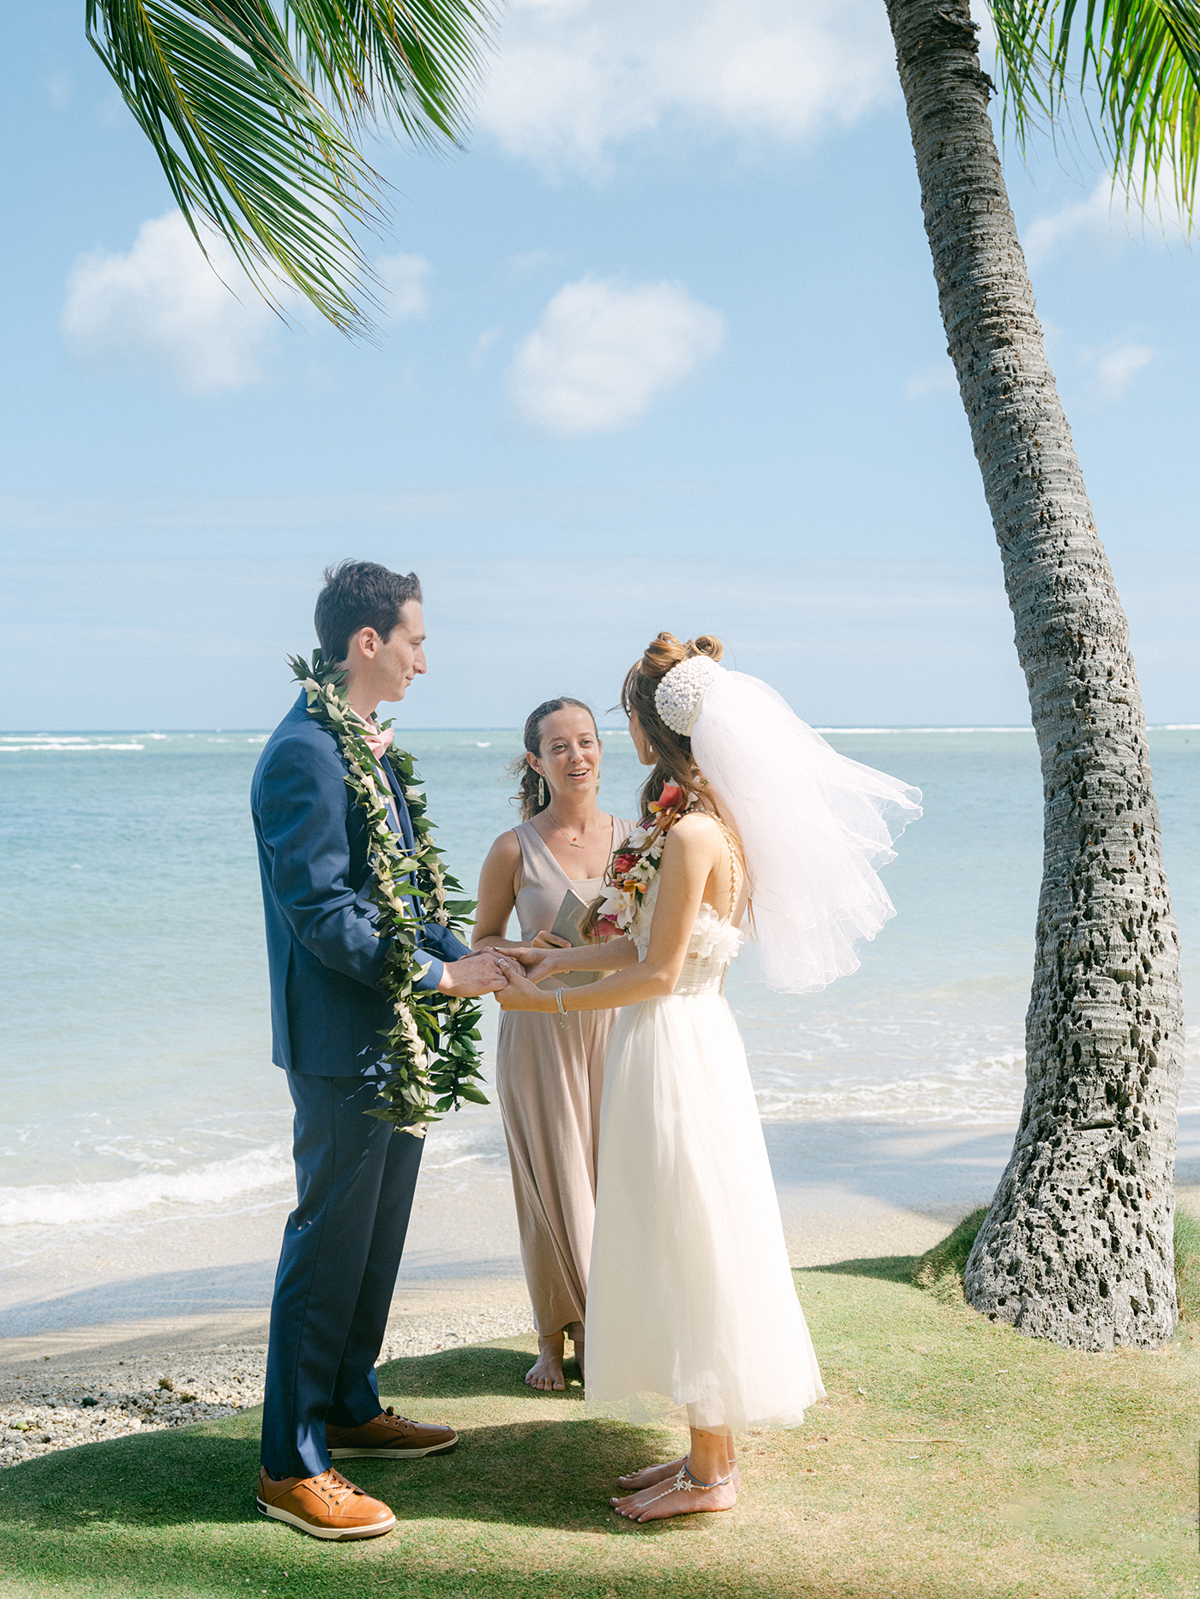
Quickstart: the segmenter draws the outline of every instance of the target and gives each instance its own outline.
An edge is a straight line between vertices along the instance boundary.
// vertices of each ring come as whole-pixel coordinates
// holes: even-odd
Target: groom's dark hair
[[[325,570],[325,584],[316,603],[314,622],[323,657],[328,662],[341,662],[346,658],[351,637],[365,627],[373,627],[384,641],[399,622],[403,606],[411,601],[422,602],[420,582],[415,573],[398,574],[377,563],[347,559]]]

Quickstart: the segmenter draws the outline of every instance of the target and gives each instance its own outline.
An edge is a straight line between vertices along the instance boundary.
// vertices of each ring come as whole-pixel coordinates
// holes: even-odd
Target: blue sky
[[[573,692],[609,706],[625,667],[657,628],[721,633],[739,665],[772,681],[816,724],[1016,723],[1028,718],[997,553],[941,332],[911,153],[880,3],[863,0],[655,0],[521,0],[510,9],[466,153],[439,160],[382,144],[373,154],[395,190],[393,236],[369,244],[392,295],[378,345],[352,344],[302,312],[291,328],[216,283],[181,230],[158,167],[83,39],[81,0],[48,0],[11,18],[2,70],[9,248],[3,261],[5,365],[1,528],[6,651],[23,676],[0,721],[10,728],[270,726],[290,700],[285,654],[311,646],[311,606],[324,564],[351,553],[418,570],[426,587],[431,668],[402,713],[413,725],[514,725],[548,692]],[[1005,165],[1063,397],[1123,598],[1152,722],[1198,720],[1196,627],[1197,260],[1173,227],[1127,220],[1085,147],[1065,168],[1040,146],[1026,169],[1010,150]]]

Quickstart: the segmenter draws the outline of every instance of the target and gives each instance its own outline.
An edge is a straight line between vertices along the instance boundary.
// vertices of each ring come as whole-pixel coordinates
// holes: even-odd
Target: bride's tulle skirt
[[[791,1277],[777,1200],[742,1042],[725,996],[715,990],[648,1001],[620,1011],[607,1054],[600,1126],[597,1207],[587,1295],[587,1412],[642,1423],[670,1416],[698,1427],[746,1432],[750,1427],[795,1426],[823,1391],[817,1361]]]

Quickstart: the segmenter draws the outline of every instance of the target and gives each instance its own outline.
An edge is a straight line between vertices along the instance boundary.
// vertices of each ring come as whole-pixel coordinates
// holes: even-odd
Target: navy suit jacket
[[[382,1060],[385,1034],[393,1023],[393,1008],[379,984],[391,942],[375,935],[376,911],[368,895],[367,824],[345,780],[348,769],[333,736],[308,714],[304,691],[267,742],[253,776],[251,796],[264,900],[275,1064],[297,1073],[324,1076],[374,1075]],[[470,953],[459,939],[436,923],[424,923],[418,959],[430,965],[417,988],[436,989],[446,962]],[[413,830],[404,796],[385,760],[404,844],[413,847]]]

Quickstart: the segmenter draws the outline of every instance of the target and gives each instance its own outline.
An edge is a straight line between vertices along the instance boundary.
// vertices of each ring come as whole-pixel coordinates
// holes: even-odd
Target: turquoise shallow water
[[[263,732],[0,736],[2,1083],[0,1087],[0,1229],[129,1219],[162,1206],[206,1209],[251,1204],[287,1184],[289,1104],[281,1075],[270,1063],[266,975],[248,788]],[[744,1030],[761,1107],[766,1118],[853,1118],[977,1125],[1016,1118],[1022,1089],[1022,1041],[1040,860],[1040,791],[1034,739],[1027,730],[907,730],[833,731],[834,745],[923,788],[927,814],[903,838],[885,877],[899,915],[863,953],[862,969],[816,997],[778,997],[754,980],[752,958],[736,967],[728,990]],[[471,888],[489,841],[514,819],[504,767],[520,746],[513,731],[409,733],[452,866]],[[1200,919],[1200,729],[1156,729],[1151,737],[1174,899],[1183,935],[1189,992],[1197,993],[1194,949]],[[640,775],[626,734],[607,736],[602,796],[609,809],[628,814]],[[469,1114],[440,1140],[443,1163],[475,1160]],[[1200,1109],[1200,1052],[1192,1042],[1183,1108]]]

